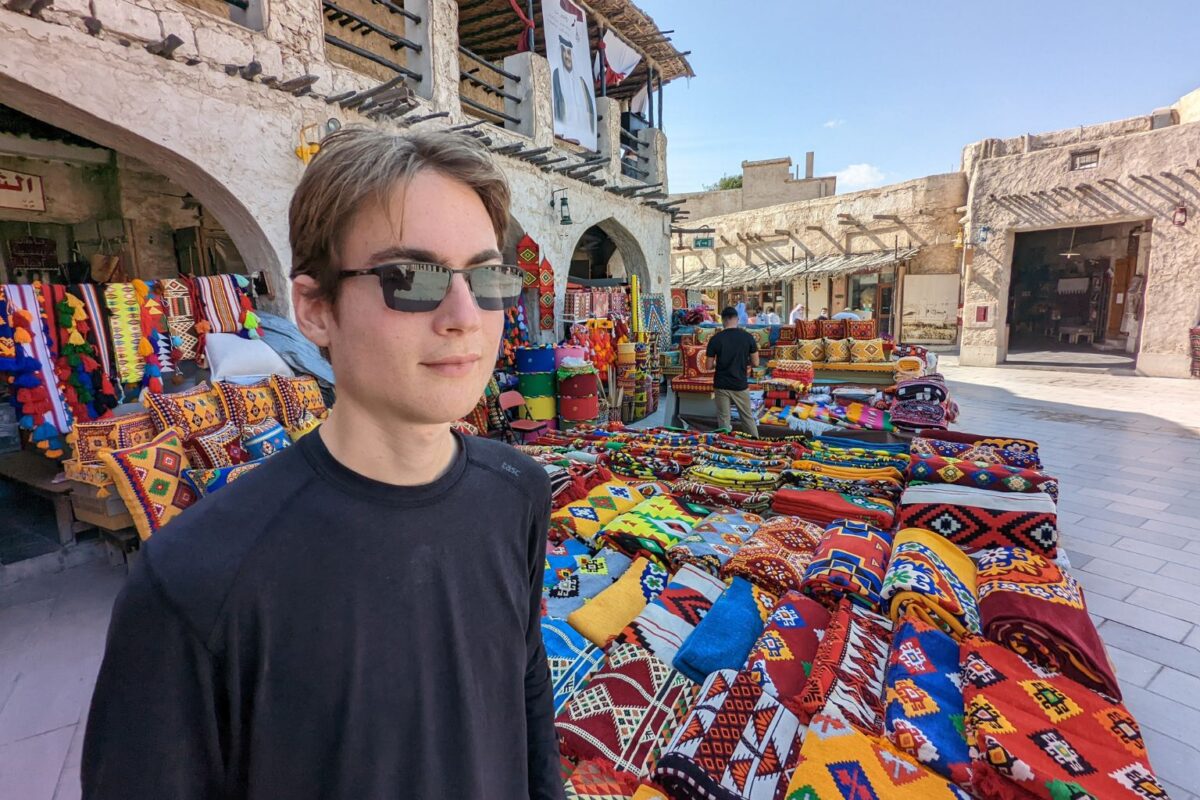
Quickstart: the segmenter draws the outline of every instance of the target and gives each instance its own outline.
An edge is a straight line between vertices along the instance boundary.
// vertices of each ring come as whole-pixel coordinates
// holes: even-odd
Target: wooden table
[[[67,481],[54,482],[61,471],[57,462],[33,451],[22,450],[0,456],[0,478],[5,478],[23,486],[33,493],[50,501],[54,510],[59,541],[64,546],[75,542],[75,534],[90,527],[87,523],[77,521],[70,501],[71,485]]]

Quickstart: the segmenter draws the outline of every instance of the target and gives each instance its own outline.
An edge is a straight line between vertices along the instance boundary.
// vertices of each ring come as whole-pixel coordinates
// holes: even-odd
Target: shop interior
[[[1020,233],[1016,234],[1008,312],[1008,363],[1062,365],[1104,368],[1133,367],[1144,278],[1138,264],[1144,265],[1143,241],[1148,245],[1149,222],[1136,222]]]

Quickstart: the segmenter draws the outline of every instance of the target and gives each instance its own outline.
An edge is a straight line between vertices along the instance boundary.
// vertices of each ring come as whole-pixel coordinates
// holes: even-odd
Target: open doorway
[[[1008,300],[1008,363],[1034,366],[1108,369],[1130,369],[1134,368],[1143,291],[1145,256],[1143,248],[1149,245],[1148,222],[1132,222],[1017,233],[1014,245],[1011,282]]]

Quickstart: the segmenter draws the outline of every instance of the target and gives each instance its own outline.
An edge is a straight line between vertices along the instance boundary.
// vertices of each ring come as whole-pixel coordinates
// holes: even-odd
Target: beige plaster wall
[[[0,207],[0,220],[71,224],[114,215],[106,182],[100,179],[98,167],[54,161],[0,155],[0,168],[38,176],[42,179],[46,210],[42,212]]]
[[[674,194],[671,201],[684,200],[683,210],[690,211],[689,228],[695,220],[788,203],[832,196],[836,193],[836,177],[793,178],[792,159],[787,157],[760,161],[742,161],[743,188]]]
[[[187,191],[136,159],[119,156],[117,176],[121,216],[131,222],[133,246],[137,256],[137,276],[148,279],[170,277],[178,273],[178,262],[174,247],[174,230],[182,228],[193,227],[199,224],[197,209],[184,209],[182,199]]]

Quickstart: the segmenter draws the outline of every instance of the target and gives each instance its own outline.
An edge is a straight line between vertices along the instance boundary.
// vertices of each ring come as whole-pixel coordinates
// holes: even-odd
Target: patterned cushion
[[[275,418],[268,418],[262,422],[242,428],[242,445],[252,460],[262,459],[290,446],[292,442],[283,426]]]
[[[878,337],[878,321],[874,319],[869,320],[846,320],[847,337],[854,339],[874,339]]]
[[[878,338],[871,339],[850,339],[850,360],[854,363],[878,363],[884,361],[883,340]]]
[[[311,412],[305,411],[303,416],[299,425],[289,430],[288,435],[292,442],[296,442],[305,435],[317,429],[322,423],[322,421],[313,416]]]
[[[843,338],[841,339],[825,338],[825,361],[828,363],[842,363],[851,361],[851,340]]]
[[[775,358],[778,360],[800,360],[798,354],[799,349],[798,345],[792,344],[786,345],[778,345],[775,349]]]
[[[796,334],[798,340],[807,340],[818,339],[822,337],[820,330],[820,324],[818,320],[802,320],[795,323]]]
[[[132,414],[90,421],[77,421],[69,438],[75,449],[75,459],[82,464],[100,464],[99,451],[106,449],[123,449],[147,443],[155,437],[157,431],[148,412],[140,412]]]
[[[236,465],[207,469],[190,469],[185,471],[185,477],[195,490],[198,496],[202,497],[217,491],[237,479],[243,476],[261,464],[261,460]]]
[[[118,449],[124,449],[148,443],[154,439],[158,432],[151,414],[147,412],[137,412],[116,418],[112,433],[113,439],[113,446]]]
[[[148,443],[131,448],[102,452],[100,456],[115,484],[133,519],[140,538],[144,540],[196,501],[197,496],[192,486],[182,478],[183,473],[189,466],[179,433],[171,428]]]
[[[820,338],[800,340],[796,346],[796,353],[795,358],[798,360],[805,360],[815,362],[824,362],[826,358],[825,340]]]
[[[241,441],[241,428],[232,420],[213,432],[193,437],[185,441],[185,451],[191,464],[197,467],[213,468],[236,465],[251,460]]]
[[[759,328],[745,328],[746,332],[750,333],[755,340],[756,344],[760,351],[770,348],[771,344],[770,337],[770,329],[765,327]]]
[[[217,382],[216,387],[226,418],[233,421],[241,427],[260,423],[269,418],[279,418],[281,414],[277,402],[276,393],[269,379],[245,385],[222,381]]]
[[[270,383],[275,392],[280,421],[289,430],[301,424],[303,414],[306,409],[317,419],[323,419],[327,410],[318,382],[311,375],[292,378],[272,374]]]
[[[204,382],[192,389],[178,394],[146,393],[144,400],[159,433],[171,427],[177,428],[185,439],[210,432],[222,426],[227,420],[218,392]]]
[[[820,332],[820,337],[828,339],[840,339],[847,338],[847,332],[846,320],[831,320],[821,320],[819,324]]]
[[[786,345],[794,343],[798,337],[797,334],[796,327],[788,325],[780,327],[777,344]]]
[[[683,378],[692,379],[714,375],[713,371],[704,369],[706,345],[699,345],[695,346],[682,346],[683,360]]]
[[[718,332],[722,329],[721,328],[711,327],[698,327],[695,332],[695,340],[698,345],[706,345],[709,340]]]

